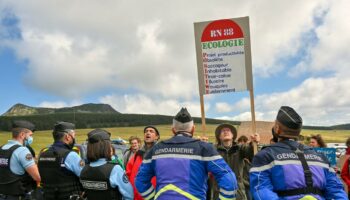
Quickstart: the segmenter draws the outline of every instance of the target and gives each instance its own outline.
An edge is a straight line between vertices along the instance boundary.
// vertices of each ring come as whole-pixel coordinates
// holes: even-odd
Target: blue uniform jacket
[[[323,154],[316,153],[313,149],[304,145],[304,156],[312,173],[313,187],[317,188],[323,192],[323,195],[307,194],[309,195],[302,194],[291,196],[279,197],[276,191],[282,191],[294,189],[304,188],[306,187],[303,167],[296,153],[286,144],[279,142],[262,150],[253,158],[252,167],[250,170],[250,189],[255,200],[278,200],[276,199],[294,200],[303,198],[308,199],[316,199],[320,200],[329,199],[343,200],[348,199],[342,184],[332,168],[331,168],[327,159]],[[286,142],[295,147],[299,145],[296,141],[287,140]],[[310,198],[305,198],[306,195]]]
[[[235,175],[215,149],[212,144],[207,143],[194,139],[183,134],[179,134],[168,140],[163,141],[155,145],[145,157],[136,178],[135,184],[138,191],[144,199],[158,199],[163,200],[175,199],[180,200],[195,199],[206,199],[208,172],[212,173],[217,181],[220,188],[220,199],[236,199],[237,184]],[[154,189],[150,181],[153,176],[156,176],[156,189]]]

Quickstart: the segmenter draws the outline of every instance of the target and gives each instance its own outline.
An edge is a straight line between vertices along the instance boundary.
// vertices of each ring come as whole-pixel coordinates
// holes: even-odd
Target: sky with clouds
[[[258,120],[273,120],[280,106],[289,105],[296,109],[302,116],[306,125],[332,125],[350,122],[350,78],[350,54],[348,48],[350,41],[350,29],[349,16],[350,0],[316,0],[302,1],[270,0],[266,1],[226,0],[219,1],[199,0],[187,1],[183,0],[171,1],[151,0],[147,1],[95,0],[79,0],[73,1],[61,0],[37,1],[1,0],[0,5],[0,112],[3,113],[14,104],[21,103],[31,106],[58,107],[71,106],[86,103],[108,103],[121,113],[142,113],[174,115],[181,106],[186,106],[194,116],[200,116],[193,22],[249,16],[250,21],[256,116]],[[248,92],[241,92],[205,96],[206,117],[239,120],[250,120],[250,101]]]

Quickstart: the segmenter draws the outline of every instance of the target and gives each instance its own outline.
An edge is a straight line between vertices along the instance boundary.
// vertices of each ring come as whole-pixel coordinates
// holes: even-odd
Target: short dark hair
[[[316,140],[320,147],[323,148],[327,147],[327,146],[324,141],[321,135],[319,134],[315,135],[311,135],[310,138],[311,139],[312,139]]]
[[[107,160],[111,160],[111,156],[112,152],[111,142],[108,140],[101,140],[95,143],[88,143],[87,148],[87,159],[91,162],[97,161],[98,159],[102,158],[106,158]]]
[[[346,146],[349,147],[350,147],[350,136],[346,141]]]
[[[293,138],[297,139],[299,137],[301,130],[302,129],[292,129],[286,126],[277,120],[276,119],[275,124],[277,124],[281,132],[278,136],[278,137],[287,138]]]
[[[25,132],[26,133],[30,131],[29,129],[23,128],[13,128],[12,131],[12,136],[13,138],[17,138],[21,132]]]
[[[55,132],[55,130],[52,134],[55,142],[60,141],[66,133],[64,132]]]
[[[243,135],[239,137],[237,141],[238,142],[244,142],[244,143],[248,142],[248,137],[247,137],[244,135]]]

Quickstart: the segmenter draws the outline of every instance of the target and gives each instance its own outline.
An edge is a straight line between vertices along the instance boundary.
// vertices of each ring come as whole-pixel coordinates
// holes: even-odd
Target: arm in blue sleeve
[[[84,161],[81,158],[76,152],[72,151],[67,156],[65,160],[65,165],[66,169],[70,170],[71,171],[77,176],[79,177],[82,169],[83,169],[84,165]]]
[[[32,155],[28,149],[24,147],[19,147],[19,148],[15,150],[14,155],[18,157],[18,160],[21,166],[25,169],[35,164],[35,163],[34,159]]]
[[[278,195],[274,192],[273,191],[273,186],[270,178],[271,174],[271,168],[269,165],[269,161],[264,158],[264,152],[260,152],[253,157],[252,167],[250,170],[250,190],[254,199],[259,200],[269,199],[270,200],[277,200],[279,199]]]
[[[219,188],[219,199],[236,199],[237,191],[238,187],[237,185],[237,181],[235,175],[230,168],[222,158],[217,159],[212,161],[208,161],[207,165],[208,171],[212,173],[214,176],[216,181],[217,181]]]
[[[151,182],[152,177],[154,177],[154,172],[152,167],[152,163],[151,159],[147,160],[144,160],[137,175],[135,179],[135,185],[137,189],[141,196],[145,199],[152,199],[155,195],[155,190]]]
[[[231,169],[221,156],[220,156],[215,148],[212,144],[204,143],[200,143],[201,146],[202,144],[202,156],[207,160],[206,163],[207,170],[212,173],[219,186],[219,199],[236,199],[237,191],[238,187],[237,185],[237,181],[235,175],[232,171]]]
[[[120,193],[121,193],[125,200],[131,200],[134,198],[133,194],[133,190],[132,186],[129,181],[123,169],[118,165],[116,165],[113,169],[110,176],[110,183],[112,188],[114,188],[118,187]]]
[[[333,169],[333,168],[330,167],[329,169],[324,169],[325,173],[326,181],[325,195],[325,199],[331,199],[344,200],[348,199],[347,195],[345,192],[343,185],[339,179],[336,175]]]
[[[266,199],[273,200],[277,200],[279,199],[278,195],[274,192],[273,191],[273,187],[271,183],[269,172],[269,170],[264,171],[250,172],[250,190],[254,199],[261,200]]]

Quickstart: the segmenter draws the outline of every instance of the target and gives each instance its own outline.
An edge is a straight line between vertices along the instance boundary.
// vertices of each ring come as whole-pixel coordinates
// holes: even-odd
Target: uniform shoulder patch
[[[25,158],[27,161],[31,161],[33,158],[32,154],[31,153],[27,153],[29,154],[26,154]]]
[[[127,177],[125,173],[124,172],[123,179],[124,184],[125,183],[129,183],[128,177]]]

